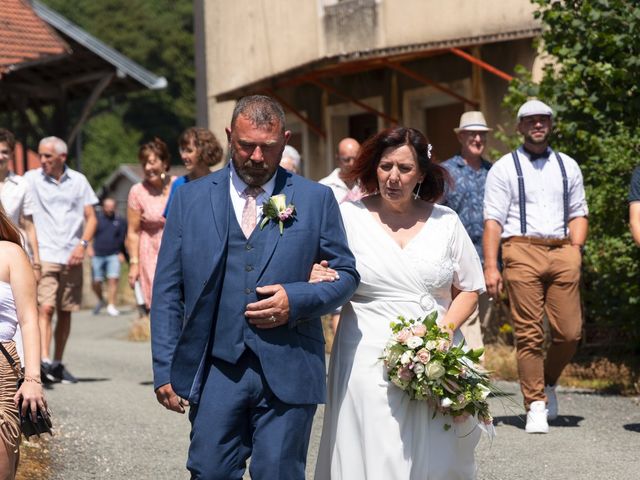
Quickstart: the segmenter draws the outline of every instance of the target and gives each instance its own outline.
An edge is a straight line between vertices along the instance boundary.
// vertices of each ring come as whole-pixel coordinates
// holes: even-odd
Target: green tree
[[[537,85],[521,67],[517,79],[511,85],[504,103],[514,111],[527,97],[535,96],[551,104],[555,111],[554,147],[571,155],[580,163],[584,177],[589,209],[590,232],[584,261],[585,303],[588,321],[620,326],[634,338],[637,346],[640,338],[640,253],[634,245],[628,230],[628,206],[626,201],[631,172],[637,164],[640,144],[640,99],[638,81],[640,77],[640,4],[623,0],[531,0],[539,7],[535,17],[542,19],[542,48],[553,60],[546,65],[542,79]]]
[[[100,101],[96,107],[94,115],[85,126],[83,169],[94,187],[98,187],[118,164],[136,162],[138,142],[157,136],[166,141],[174,154],[174,162],[178,163],[176,142],[178,135],[195,121],[195,78],[192,0],[42,0],[49,6],[99,39],[154,73],[168,79],[168,88],[158,91],[143,91]],[[79,104],[74,106],[76,110],[81,108]]]

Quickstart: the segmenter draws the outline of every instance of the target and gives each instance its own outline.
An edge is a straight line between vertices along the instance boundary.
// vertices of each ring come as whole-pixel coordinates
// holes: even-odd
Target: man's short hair
[[[299,153],[294,147],[290,145],[286,145],[283,151],[282,158],[286,157],[291,159],[296,169],[299,170],[300,168],[301,157]]]
[[[234,127],[238,116],[242,115],[258,127],[273,126],[277,123],[279,123],[283,132],[285,129],[285,115],[282,106],[275,100],[270,97],[262,95],[253,95],[241,98],[237,103],[232,114],[231,124],[231,128]]]
[[[61,139],[57,137],[53,136],[43,138],[39,143],[39,146],[48,145],[50,144],[53,145],[54,150],[58,155],[62,155],[62,154],[66,155],[68,152],[68,148],[66,143]]]
[[[6,129],[2,128],[0,128],[0,143],[5,143],[8,145],[9,149],[12,153],[14,152],[16,143],[14,134],[10,131]]]

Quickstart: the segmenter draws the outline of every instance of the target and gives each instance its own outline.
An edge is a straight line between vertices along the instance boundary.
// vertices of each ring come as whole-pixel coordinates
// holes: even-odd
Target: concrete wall
[[[316,60],[341,54],[374,49],[497,34],[535,28],[539,25],[532,15],[533,7],[528,0],[347,0],[203,0],[205,16],[206,76],[209,128],[223,141],[226,137],[224,130],[230,119],[234,102],[215,102],[216,95],[278,75]],[[357,113],[358,108],[313,86],[304,85],[279,89],[277,93],[328,134],[326,139],[319,137],[290,114],[289,119],[298,130],[304,132],[305,146],[303,157],[305,175],[316,180],[322,177],[332,169],[335,145],[344,133],[346,112]],[[398,116],[405,125],[421,116],[415,97],[426,96],[425,106],[453,100],[414,80],[389,70],[380,69],[358,74],[329,78],[328,82],[342,93],[377,104],[375,108]],[[484,71],[474,72],[469,62],[450,54],[404,63],[407,67],[480,102],[489,123],[494,126],[501,124],[510,130],[513,120],[501,107],[501,100],[506,92],[507,82]],[[482,59],[508,73],[518,63],[535,70],[536,56],[531,40],[506,40],[484,45],[479,50]],[[490,138],[490,147],[502,147]],[[396,98],[391,98],[391,91],[397,91]],[[413,117],[407,109],[412,103]]]
[[[533,7],[528,0],[378,0],[347,0],[337,3],[325,0],[204,0],[204,15],[208,95],[215,95],[285,71],[322,57],[377,48],[471,37],[534,28],[537,24],[532,15]]]

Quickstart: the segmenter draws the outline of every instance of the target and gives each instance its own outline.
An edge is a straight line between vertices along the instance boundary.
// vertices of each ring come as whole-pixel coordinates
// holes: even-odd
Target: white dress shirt
[[[232,162],[231,161],[230,176],[230,196],[235,215],[239,225],[242,225],[242,214],[246,200],[246,199],[243,195],[244,191],[248,186],[238,175]],[[277,172],[262,186],[263,192],[256,197],[257,215],[256,225],[258,225],[262,214],[263,203],[267,201],[272,195],[275,187],[275,183]]]
[[[93,206],[99,202],[85,175],[66,167],[59,181],[43,173],[42,168],[28,171],[23,177],[28,181],[34,201],[33,219],[37,234],[41,261],[60,264],[67,264],[72,251],[80,242],[85,222],[84,210],[86,206]]]
[[[340,177],[340,168],[336,168],[326,177],[318,181],[318,183],[325,185],[331,188],[332,191],[337,202],[340,204],[346,201],[355,201],[360,199],[363,195],[357,183],[350,189]]]
[[[21,214],[28,216],[33,214],[33,201],[28,184],[25,179],[9,171],[0,194],[0,202],[10,220],[17,226],[19,222]]]
[[[547,158],[542,158],[532,161],[523,149],[519,146],[517,153],[522,169],[526,202],[526,236],[545,238],[564,238],[564,210],[562,173],[554,152]],[[510,152],[499,159],[489,171],[485,187],[484,204],[484,220],[493,219],[503,227],[502,238],[522,235],[520,225],[519,197],[517,172]],[[568,187],[568,220],[576,217],[587,216],[588,212],[581,171],[574,159],[560,152],[567,173]]]

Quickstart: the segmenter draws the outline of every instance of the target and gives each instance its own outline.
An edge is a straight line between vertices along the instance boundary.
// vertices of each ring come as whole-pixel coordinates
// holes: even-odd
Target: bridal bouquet
[[[465,415],[477,416],[480,421],[487,425],[493,422],[486,399],[493,389],[490,383],[488,373],[478,363],[484,349],[467,350],[462,348],[464,344],[453,346],[448,333],[436,324],[437,312],[434,312],[422,319],[406,319],[401,316],[390,324],[393,334],[385,349],[382,357],[391,382],[405,391],[413,399],[427,401],[443,414],[458,417]]]

